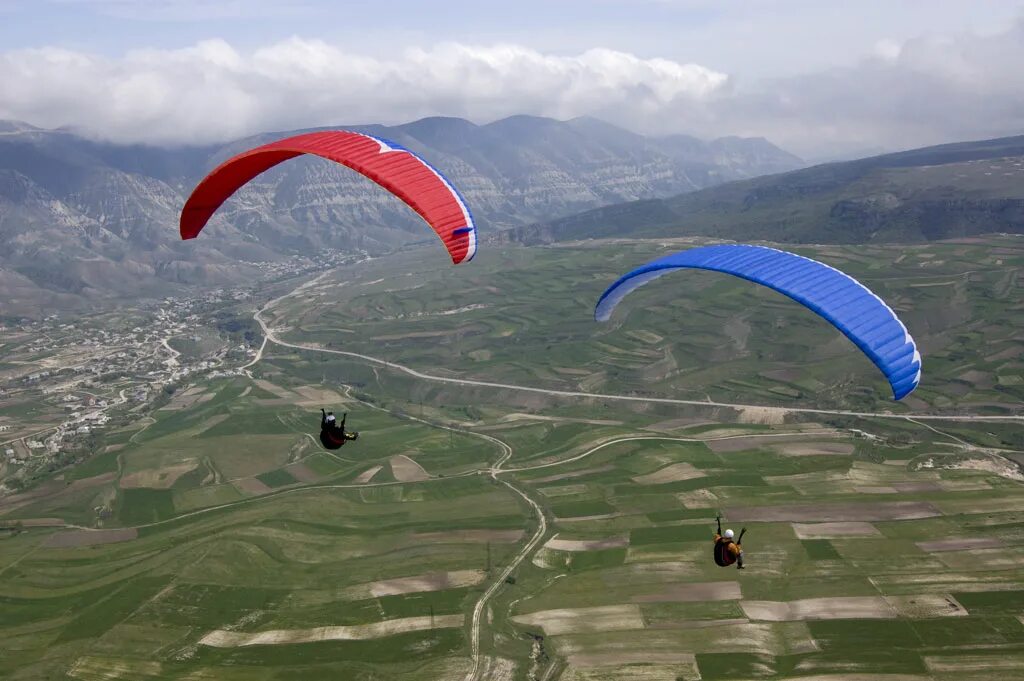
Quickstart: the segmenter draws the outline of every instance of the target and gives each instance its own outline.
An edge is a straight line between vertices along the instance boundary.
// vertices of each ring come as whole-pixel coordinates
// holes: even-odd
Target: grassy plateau
[[[677,272],[631,294],[606,325],[593,321],[593,304],[619,273],[695,241],[591,241],[542,248],[490,247],[468,265],[446,267],[436,244],[361,263],[263,292],[239,312],[256,313],[276,337],[240,376],[195,379],[129,425],[106,432],[96,455],[0,502],[0,678],[105,680],[438,679],[514,681],[781,679],[892,681],[1024,679],[1024,438],[1023,421],[973,421],[967,417],[1024,415],[1024,240],[994,236],[913,246],[833,246],[794,249],[856,275],[898,311],[923,351],[925,376],[915,394],[896,404],[879,372],[835,329],[789,299],[737,279],[701,272]],[[711,538],[717,517],[744,536],[745,571],[713,564]],[[345,414],[360,438],[337,451],[324,451],[316,438],[320,406]]]

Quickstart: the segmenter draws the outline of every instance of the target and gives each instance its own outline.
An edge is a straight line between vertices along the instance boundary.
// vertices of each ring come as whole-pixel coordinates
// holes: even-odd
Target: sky
[[[166,145],[219,143],[257,132],[361,123],[397,124],[432,115],[457,116],[482,124],[516,113],[566,118],[589,114],[646,135],[689,134],[708,139],[728,135],[763,137],[807,159],[839,158],[946,142],[1024,133],[1024,0],[859,0],[855,3],[822,0],[457,0],[425,2],[421,0],[0,0],[0,117],[46,127],[70,126],[99,139]]]

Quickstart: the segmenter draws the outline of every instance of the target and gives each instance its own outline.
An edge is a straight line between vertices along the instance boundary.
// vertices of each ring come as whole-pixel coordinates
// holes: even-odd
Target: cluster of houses
[[[192,297],[168,297],[148,310],[137,310],[130,327],[111,328],[108,315],[96,320],[85,318],[69,321],[54,314],[37,321],[25,321],[0,327],[31,339],[18,349],[27,359],[46,358],[43,367],[21,377],[14,385],[0,386],[0,397],[9,389],[38,391],[46,402],[64,411],[62,423],[44,435],[20,441],[24,446],[3,445],[0,451],[6,461],[16,464],[31,463],[28,458],[59,453],[69,442],[92,433],[109,422],[111,409],[122,405],[131,411],[144,409],[166,384],[177,384],[190,375],[205,374],[212,378],[242,374],[238,367],[225,368],[225,364],[256,355],[254,347],[225,345],[201,358],[185,358],[170,344],[176,337],[201,342],[197,329],[204,324],[209,310],[254,298],[253,287],[232,290],[212,289]],[[265,280],[302,275],[336,265],[359,254],[322,251],[312,258],[296,256],[280,261],[255,263]],[[11,431],[11,425],[0,425],[0,432]]]

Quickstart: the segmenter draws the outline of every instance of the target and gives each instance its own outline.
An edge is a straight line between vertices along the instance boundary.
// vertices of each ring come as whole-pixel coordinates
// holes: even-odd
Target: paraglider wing
[[[303,154],[313,154],[346,166],[369,178],[395,195],[416,211],[441,238],[455,264],[470,260],[475,255],[477,244],[476,227],[467,205],[453,185],[440,173],[419,156],[399,145],[367,134],[347,131],[326,131],[299,135],[274,142],[243,152],[220,165],[198,184],[185,204],[180,217],[180,231],[182,239],[196,238],[216,210],[239,188],[261,173],[287,160]]]
[[[886,376],[898,401],[917,388],[921,374],[921,358],[913,338],[891,308],[865,286],[848,275],[830,266],[802,256],[762,246],[725,244],[701,247],[673,254],[648,263],[624,275],[605,291],[597,303],[594,318],[606,322],[617,304],[631,291],[672,270],[690,268],[723,272],[769,287],[801,303],[831,323],[859,347]]]

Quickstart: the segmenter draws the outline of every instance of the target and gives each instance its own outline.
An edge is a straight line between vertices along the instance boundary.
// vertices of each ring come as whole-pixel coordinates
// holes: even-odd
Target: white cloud
[[[896,60],[899,57],[902,47],[901,43],[892,39],[882,39],[876,42],[873,51],[874,55],[882,59],[890,61]]]
[[[656,110],[686,100],[696,104],[726,87],[727,76],[697,65],[637,57],[613,50],[595,49],[576,56],[553,56],[510,44],[485,47],[448,43],[425,49],[409,49],[388,60],[348,53],[324,42],[295,38],[244,54],[221,40],[205,41],[186,49],[133,51],[118,60],[56,48],[21,50],[0,54],[0,118],[22,119],[43,126],[74,125],[106,140],[163,143],[220,141],[260,131],[346,123],[373,122],[396,123],[427,115],[459,115],[479,120],[524,113],[567,117],[615,106],[624,112]]]
[[[953,140],[1024,133],[1024,23],[1020,23],[996,35],[929,36],[903,42],[888,39],[874,46],[872,55],[854,66],[795,77],[745,84],[707,66],[664,59],[645,59],[623,51],[592,49],[570,56],[546,53],[514,44],[482,46],[451,42],[400,51],[386,58],[350,52],[327,42],[294,38],[245,53],[222,40],[205,41],[184,49],[132,51],[116,59],[54,47],[0,52],[0,116],[49,127],[71,125],[107,140],[163,144],[219,142],[258,132],[340,124],[404,122],[428,115],[462,116],[481,123],[520,112],[562,118],[589,114],[646,133],[689,133],[707,137],[734,134],[765,137],[800,155],[841,154],[865,148],[904,148]]]
[[[1024,22],[1018,22],[1010,30],[994,35],[929,36],[885,46],[881,55],[866,59],[855,66],[767,83],[714,106],[714,119],[702,128],[706,133],[730,129],[740,134],[760,134],[799,154],[839,153],[866,148],[902,149],[952,141],[1024,134],[1024,39]]]

